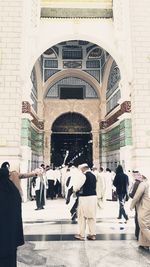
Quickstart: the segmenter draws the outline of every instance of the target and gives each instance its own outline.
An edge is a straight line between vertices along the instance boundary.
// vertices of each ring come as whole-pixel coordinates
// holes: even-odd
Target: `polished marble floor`
[[[47,200],[45,208],[46,209],[37,211],[35,209],[35,201],[30,201],[22,204],[23,212],[23,218],[25,241],[25,245],[18,249],[18,267],[68,267],[129,267],[150,267],[150,252],[141,251],[138,247],[138,244],[134,236],[134,212],[129,211],[130,201],[125,205],[130,218],[127,224],[116,219],[118,214],[118,202],[107,201],[103,210],[98,210],[97,215],[97,223],[96,227],[97,231],[97,237],[96,241],[90,241],[86,239],[83,241],[78,241],[74,239],[74,234],[76,234],[78,230],[78,225],[71,223],[69,211],[64,199],[58,199],[54,200]]]

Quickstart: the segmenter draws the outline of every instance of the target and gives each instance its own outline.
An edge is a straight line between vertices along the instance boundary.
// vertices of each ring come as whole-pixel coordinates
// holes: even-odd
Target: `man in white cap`
[[[139,243],[139,248],[149,251],[150,243],[150,178],[149,169],[142,169],[138,172],[142,175],[143,179],[143,180],[139,185],[131,203],[130,209],[132,210],[136,205],[137,210],[139,226],[140,226]]]
[[[85,176],[85,181],[84,181],[79,194],[79,198],[78,215],[79,233],[74,237],[79,240],[84,240],[85,236],[86,222],[87,220],[89,230],[89,234],[87,237],[88,240],[95,240],[96,238],[96,209],[97,205],[96,186],[96,178],[89,168],[89,166],[85,163],[79,166],[82,172]]]

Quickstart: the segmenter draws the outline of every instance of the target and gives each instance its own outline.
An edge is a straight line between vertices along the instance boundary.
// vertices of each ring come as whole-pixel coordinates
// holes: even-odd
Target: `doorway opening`
[[[69,112],[69,113],[64,114],[57,118],[53,124],[52,126],[51,145],[51,162],[56,168],[56,166],[60,166],[64,164],[69,164],[71,163],[77,166],[78,165],[84,162],[87,162],[91,167],[92,165],[92,141],[91,126],[87,119],[81,115],[77,113],[73,113]]]

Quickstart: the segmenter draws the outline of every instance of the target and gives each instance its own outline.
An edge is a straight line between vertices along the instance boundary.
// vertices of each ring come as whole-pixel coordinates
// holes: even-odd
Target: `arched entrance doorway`
[[[59,166],[63,164],[67,164],[72,163],[75,165],[82,164],[80,163],[87,162],[91,167],[92,163],[92,141],[91,126],[87,119],[80,114],[73,112],[69,112],[58,117],[54,122],[52,126],[51,143],[51,163],[55,166]]]
[[[125,99],[123,95],[121,77],[119,68],[117,64],[110,54],[104,49],[96,44],[83,40],[67,40],[48,48],[37,61],[33,70],[33,77],[37,78],[33,84],[32,97],[34,103],[33,107],[43,121],[43,136],[38,136],[38,140],[43,141],[43,157],[42,161],[55,165],[62,165],[67,151],[70,151],[66,162],[73,161],[78,158],[81,153],[83,161],[92,161],[91,156],[93,152],[93,164],[99,167],[99,165],[115,169],[116,163],[120,162],[124,164],[126,152],[128,152],[131,138],[128,134],[131,129],[130,115],[125,117],[119,118],[122,114],[126,112],[126,101],[122,102]],[[90,122],[91,126],[90,130],[82,129],[76,130],[73,126],[73,130],[67,125],[65,131],[63,126],[66,119],[62,119],[59,114],[75,113],[79,113]],[[35,138],[33,138],[33,149],[35,149],[34,159],[36,155],[39,160],[39,152],[35,148],[34,143]],[[59,122],[59,118],[61,121],[62,129],[53,126]],[[88,153],[92,145],[92,153]],[[35,137],[34,130],[32,136]],[[37,92],[35,89],[37,83]]]

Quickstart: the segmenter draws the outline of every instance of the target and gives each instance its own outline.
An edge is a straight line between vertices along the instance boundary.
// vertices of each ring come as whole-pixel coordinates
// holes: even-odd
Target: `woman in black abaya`
[[[22,223],[21,206],[21,197],[19,192],[15,185],[10,181],[9,176],[9,170],[5,168],[0,168],[0,266],[3,267],[16,267],[17,265],[17,261],[16,257],[17,253],[17,247],[22,245],[24,244],[23,229]]]

